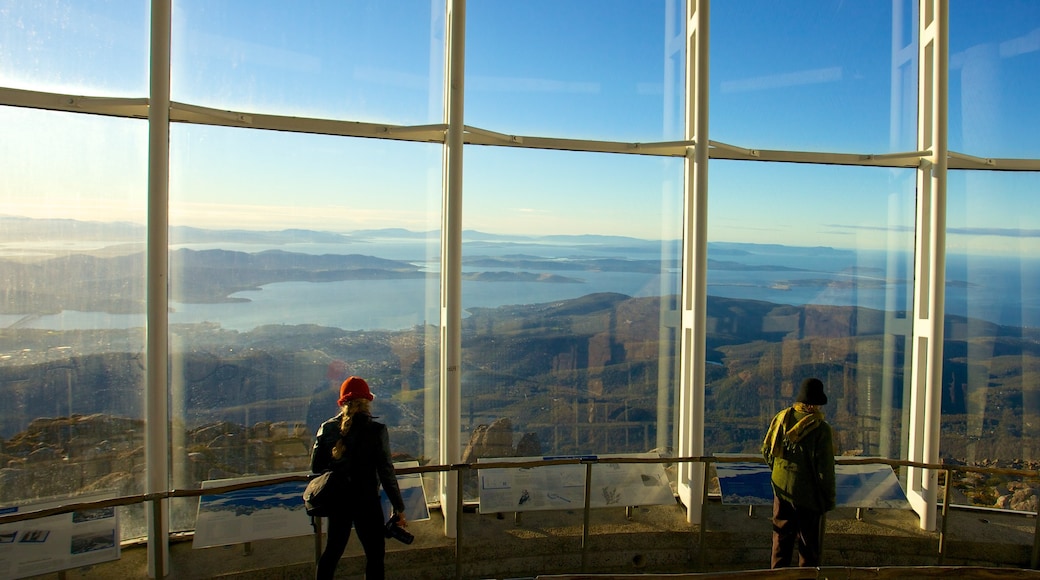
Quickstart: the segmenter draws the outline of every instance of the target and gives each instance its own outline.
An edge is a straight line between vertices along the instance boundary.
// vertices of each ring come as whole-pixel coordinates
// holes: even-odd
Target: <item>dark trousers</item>
[[[335,570],[348,542],[352,526],[356,529],[366,557],[365,580],[384,580],[385,532],[382,509],[378,495],[370,499],[355,500],[343,513],[328,517],[328,532],[325,548],[318,561],[316,573],[316,580],[328,580],[334,577]]]
[[[771,568],[789,567],[791,565],[793,548],[797,545],[800,567],[816,567],[820,565],[820,556],[822,545],[822,532],[823,512],[799,508],[788,502],[774,496]]]

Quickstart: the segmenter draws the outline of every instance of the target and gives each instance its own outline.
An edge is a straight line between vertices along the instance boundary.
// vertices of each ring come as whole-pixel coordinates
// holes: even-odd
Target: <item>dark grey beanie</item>
[[[796,402],[812,405],[825,405],[828,401],[822,381],[816,378],[807,378],[802,383],[796,399]]]

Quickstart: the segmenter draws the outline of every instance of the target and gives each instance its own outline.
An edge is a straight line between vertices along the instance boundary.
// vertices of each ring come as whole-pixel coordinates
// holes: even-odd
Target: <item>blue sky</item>
[[[222,109],[412,125],[440,122],[442,95],[442,1],[310,2],[185,0],[174,2],[172,99]],[[747,148],[874,153],[914,150],[915,64],[893,56],[893,48],[908,44],[912,1],[713,2],[710,138]],[[468,5],[466,124],[508,134],[645,142],[682,138],[682,14],[684,2],[659,0],[527,1],[471,0]],[[171,216],[175,222],[208,227],[351,229],[377,227],[437,228],[439,222],[440,150],[438,146],[176,125],[171,134]],[[650,238],[678,236],[682,170],[676,159],[478,147],[467,149],[464,213],[467,228],[508,233],[557,234],[604,233]],[[913,226],[912,171],[712,162],[710,239],[817,245],[885,245],[891,237],[864,233]],[[144,220],[146,127],[140,122],[0,108],[0,124],[5,127],[0,195],[7,213]],[[1040,87],[1040,2],[1018,1],[995,4],[953,0],[952,7],[950,149],[984,157],[1040,157],[1034,131],[1040,122],[1034,101]],[[90,95],[147,96],[147,1],[0,1],[0,86]],[[1034,174],[951,180],[949,221],[960,230],[988,228],[979,242],[997,249],[1035,236],[1040,220],[1016,210],[1040,184]]]

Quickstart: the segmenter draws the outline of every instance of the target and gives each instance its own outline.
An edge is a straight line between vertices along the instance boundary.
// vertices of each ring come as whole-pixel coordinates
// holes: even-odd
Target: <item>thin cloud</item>
[[[947,234],[954,235],[979,236],[989,236],[1015,238],[1040,238],[1040,229],[1012,228],[980,228],[947,228]]]
[[[596,94],[601,92],[600,83],[590,82],[559,81],[550,79],[479,76],[467,79],[468,87],[475,90],[494,92],[527,93],[557,93]]]
[[[261,65],[281,70],[314,73],[322,71],[321,59],[313,55],[265,44],[247,41],[232,37],[203,32],[197,32],[192,35],[192,42],[188,43],[189,54],[216,57],[229,61],[234,68],[247,63]]]
[[[664,94],[664,87],[663,83],[639,82],[636,86],[636,94],[642,96],[646,95],[655,96]]]
[[[875,231],[903,233],[912,232],[915,230],[910,226],[899,225],[887,226],[869,226],[859,225],[837,224],[825,224],[826,227],[840,229],[852,230]]]
[[[1010,238],[1040,238],[1040,229],[1020,228],[976,227],[948,227],[946,231],[948,235],[1005,237]],[[828,224],[828,227],[842,229],[893,232],[904,233],[913,232],[913,228],[909,226],[869,226],[838,224]]]
[[[730,93],[753,92],[783,88],[836,82],[842,79],[842,67],[837,67],[824,68],[751,78],[734,81],[725,81],[720,84],[721,93]]]
[[[430,76],[402,72],[367,66],[358,66],[353,69],[353,77],[355,80],[371,82],[394,87],[415,90],[420,90],[428,88],[430,84]]]

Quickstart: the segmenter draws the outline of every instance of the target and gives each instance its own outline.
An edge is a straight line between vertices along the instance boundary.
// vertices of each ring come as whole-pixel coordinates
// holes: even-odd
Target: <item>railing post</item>
[[[1034,534],[1032,551],[1030,565],[1031,569],[1037,570],[1040,565],[1040,510],[1039,508],[1034,518]],[[1036,477],[1040,477],[1040,472],[1037,472]]]
[[[461,544],[462,536],[463,494],[463,484],[465,477],[468,472],[469,466],[465,464],[457,465],[456,482],[455,528],[455,544],[456,580],[462,580]]]
[[[583,515],[583,520],[581,550],[581,570],[584,574],[587,570],[590,517],[591,489],[592,462],[588,460],[585,464],[584,506]]]
[[[699,544],[698,549],[699,567],[702,571],[705,567],[705,549],[706,527],[706,512],[708,501],[708,492],[709,470],[711,464],[711,460],[703,460],[704,466],[703,472],[702,491],[700,517]]]
[[[163,516],[162,502],[166,498],[157,496],[151,499],[151,520],[155,537],[149,539],[149,546],[154,556],[151,560],[153,565],[149,570],[150,574],[154,573],[156,578],[165,573],[166,551],[167,544],[165,540],[166,536],[158,526],[164,521]]]
[[[948,527],[947,525],[952,483],[952,471],[948,468],[943,470],[945,479],[941,517],[941,522],[939,538],[939,544],[938,565],[943,565],[945,552],[946,536]]]

